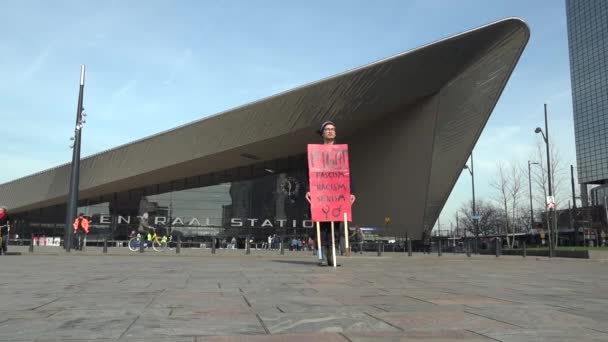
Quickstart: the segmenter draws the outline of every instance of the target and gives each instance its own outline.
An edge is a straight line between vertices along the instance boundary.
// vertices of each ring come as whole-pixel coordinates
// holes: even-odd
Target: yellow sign
[[[545,233],[546,232],[542,231],[540,233],[540,238],[543,239],[545,238]]]
[[[604,239],[606,238],[606,233],[607,232],[603,231],[601,233],[601,238]]]
[[[391,217],[385,217],[384,221],[386,222],[384,223],[390,223],[391,221]]]

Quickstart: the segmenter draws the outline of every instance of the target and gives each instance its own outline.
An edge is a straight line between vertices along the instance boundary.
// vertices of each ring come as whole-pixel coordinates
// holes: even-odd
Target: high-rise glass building
[[[606,192],[608,185],[608,0],[566,0],[567,21],[573,101],[573,107],[578,173],[583,205],[587,205],[587,184],[601,184],[600,188],[595,188],[592,192],[593,205],[604,202],[604,196],[595,196],[597,192]]]

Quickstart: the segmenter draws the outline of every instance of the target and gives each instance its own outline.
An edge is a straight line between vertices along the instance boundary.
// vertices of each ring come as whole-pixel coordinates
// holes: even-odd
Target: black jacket
[[[8,215],[7,215],[0,219],[0,226],[1,226],[0,230],[0,234],[4,235],[8,234],[8,229],[7,224],[11,223],[10,222],[10,219]]]

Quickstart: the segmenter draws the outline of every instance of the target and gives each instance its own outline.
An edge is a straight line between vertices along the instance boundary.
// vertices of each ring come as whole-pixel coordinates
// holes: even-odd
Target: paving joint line
[[[343,332],[339,332],[338,335],[342,336],[343,338],[350,342],[354,342],[350,339],[346,336],[346,334],[345,336]]]
[[[244,294],[243,296],[242,296],[248,306],[251,308],[252,306],[248,300],[245,296]]]
[[[468,329],[464,329],[464,330],[475,334],[495,341],[502,342],[502,341],[497,339],[483,334],[475,331],[473,330]]]
[[[434,305],[439,305],[430,301],[425,300],[410,296],[406,295],[402,295],[405,297],[419,301],[421,301],[421,302]]]
[[[390,311],[380,307],[376,305],[369,305],[372,307],[376,308],[385,312],[390,312]]]
[[[38,306],[33,308],[28,309],[28,310],[33,311],[38,309],[49,304],[51,304],[61,299],[63,297],[59,297],[51,301]]]
[[[270,332],[261,318],[257,312],[256,314],[255,314],[258,320],[266,333],[266,334],[270,335]]]
[[[276,306],[277,310],[281,312],[281,313],[285,313],[285,311],[284,311],[278,306]]]
[[[123,331],[119,337],[119,339],[122,339],[123,337],[130,328],[134,325],[137,320],[139,320],[140,316],[138,314],[137,316],[125,330],[126,331]]]
[[[399,330],[400,332],[404,332],[405,330],[397,326],[382,319],[374,316],[371,314],[365,311],[363,313],[367,315],[388,325]]]
[[[483,315],[468,311],[464,310],[463,312],[480,317],[498,322],[505,324],[511,325],[517,327],[521,329],[527,329],[524,327],[520,326],[516,324],[511,323],[504,321],[503,321],[489,317]]]

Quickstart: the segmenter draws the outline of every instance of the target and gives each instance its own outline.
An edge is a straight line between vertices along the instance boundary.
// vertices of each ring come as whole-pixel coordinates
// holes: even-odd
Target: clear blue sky
[[[532,130],[543,123],[543,102],[549,103],[550,129],[565,165],[575,164],[575,157],[565,9],[563,0],[525,1],[508,0],[416,1],[197,1],[4,1],[0,5],[0,119],[3,125],[0,183],[68,162],[71,157],[69,142],[74,126],[80,64],[87,64],[85,104],[89,116],[83,139],[83,156],[90,155],[164,130],[389,56],[505,17],[519,16],[531,26],[531,39],[475,150],[477,198],[489,199],[494,195],[489,183],[495,175],[495,163],[500,160],[525,164],[538,138]],[[470,198],[470,177],[464,171],[440,217],[446,224],[463,202]]]

